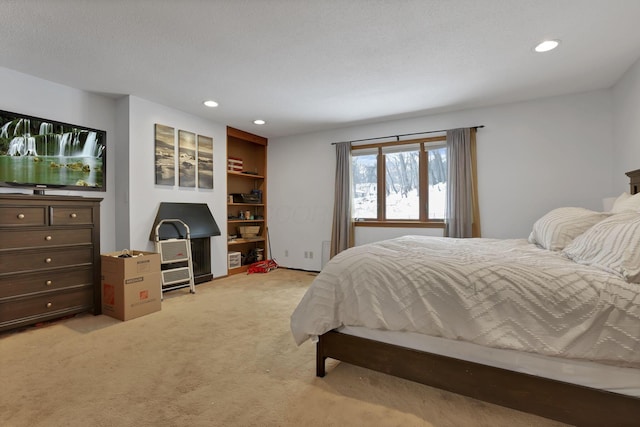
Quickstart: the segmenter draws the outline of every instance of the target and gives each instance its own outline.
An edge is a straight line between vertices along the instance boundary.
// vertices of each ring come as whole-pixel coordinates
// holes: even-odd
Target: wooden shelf
[[[266,239],[262,237],[258,237],[254,238],[239,238],[232,240],[228,241],[228,246],[243,244],[247,243],[264,242]]]
[[[243,258],[249,265],[251,258],[246,257],[254,254],[257,249],[261,250],[264,259],[268,258],[267,247],[267,171],[267,139],[263,137],[233,128],[227,126],[227,158],[237,160],[236,164],[240,164],[243,172],[227,170],[227,197],[231,197],[227,202],[227,222],[226,232],[227,236],[239,236],[233,240],[227,240],[227,252],[240,252]],[[260,203],[234,203],[232,195],[237,194],[249,194],[256,191],[261,195]],[[238,229],[245,225],[259,227],[259,232],[254,238],[242,238]],[[228,268],[229,275],[247,272],[248,264],[234,268]],[[244,219],[247,212],[255,219]],[[235,200],[248,200],[236,197]]]
[[[227,171],[227,174],[239,177],[247,178],[252,179],[264,179],[265,177],[261,175],[246,173],[230,171]]]
[[[229,269],[228,272],[229,275],[237,274],[247,272],[248,270],[249,265],[242,265],[242,266],[234,268]]]

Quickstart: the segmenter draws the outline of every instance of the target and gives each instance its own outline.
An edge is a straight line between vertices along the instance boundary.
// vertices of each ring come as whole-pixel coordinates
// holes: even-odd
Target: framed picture
[[[155,183],[159,185],[175,185],[175,129],[171,127],[159,124],[155,124]]]
[[[178,159],[179,169],[179,187],[196,187],[196,137],[195,133],[182,130],[178,130],[179,150],[179,155]]]
[[[198,188],[213,189],[213,139],[210,137],[198,135],[197,140],[197,153],[198,175]]]

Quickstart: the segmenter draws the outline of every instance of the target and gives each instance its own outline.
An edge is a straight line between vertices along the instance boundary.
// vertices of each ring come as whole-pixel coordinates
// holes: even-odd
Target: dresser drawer
[[[60,268],[68,266],[85,265],[93,263],[93,249],[90,245],[89,246],[66,248],[63,250],[26,250],[7,253],[0,253],[0,274],[9,273],[23,273],[25,272]]]
[[[50,293],[36,296],[13,299],[9,302],[0,302],[0,327],[2,322],[21,320],[21,318],[32,318],[36,317],[47,318],[51,318],[58,317],[75,312],[87,311],[93,307],[93,289],[90,287],[82,287],[63,291]]]
[[[93,209],[90,207],[77,207],[73,206],[69,207],[65,206],[51,206],[51,225],[84,225],[93,223]]]
[[[12,249],[46,247],[65,245],[82,244],[92,244],[92,228],[84,228],[82,229],[76,229],[60,230],[53,229],[31,230],[27,231],[21,230],[3,230],[1,233],[2,237],[0,241],[0,250],[5,249]]]
[[[82,268],[68,269],[27,274],[0,277],[0,299],[9,297],[13,297],[26,294],[51,291],[82,285],[93,285],[93,268],[89,267]]]
[[[0,332],[45,321],[89,311],[101,314],[100,265],[100,198],[29,194],[0,194]]]
[[[2,206],[0,209],[0,226],[42,226],[47,224],[47,209],[43,206]]]

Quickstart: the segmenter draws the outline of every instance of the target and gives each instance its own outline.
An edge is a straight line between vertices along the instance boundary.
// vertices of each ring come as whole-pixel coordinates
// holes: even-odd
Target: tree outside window
[[[362,147],[352,146],[353,214],[355,219],[365,221],[395,222],[400,221],[421,222],[442,221],[445,216],[447,181],[446,148],[443,142],[444,138],[435,137],[424,141],[410,141],[399,143],[370,144]]]
[[[353,200],[353,214],[354,218],[377,219],[377,190],[378,186],[377,175],[377,154],[368,154],[365,152],[358,155],[352,155],[352,168],[353,186],[352,190]]]

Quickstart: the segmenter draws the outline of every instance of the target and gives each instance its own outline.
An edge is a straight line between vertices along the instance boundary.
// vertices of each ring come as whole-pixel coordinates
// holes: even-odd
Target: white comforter
[[[359,326],[396,331],[409,331],[452,339],[463,340],[487,346],[533,352],[548,355],[592,360],[624,366],[640,367],[640,285],[626,282],[620,277],[599,269],[577,264],[558,253],[541,249],[523,240],[471,239],[453,239],[418,236],[406,236],[348,249],[334,257],[316,278],[291,316],[291,330],[297,344],[343,325]]]

